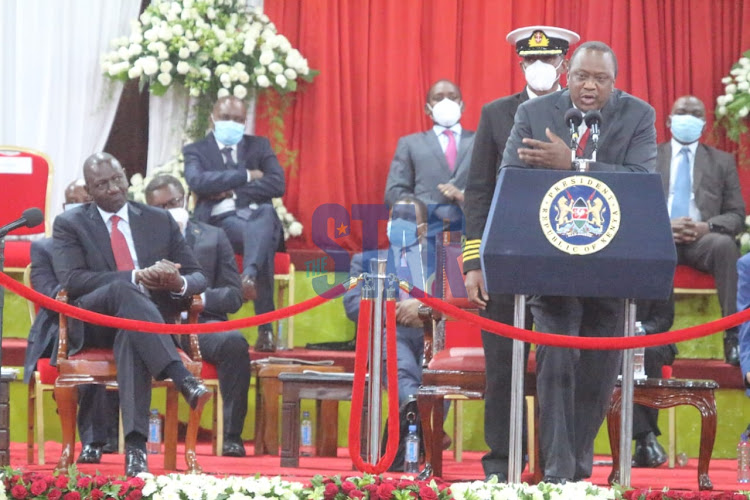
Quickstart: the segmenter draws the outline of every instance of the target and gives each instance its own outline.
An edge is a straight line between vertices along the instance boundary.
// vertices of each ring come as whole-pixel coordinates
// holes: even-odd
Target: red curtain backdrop
[[[265,0],[264,9],[277,26],[308,59],[310,67],[321,71],[314,83],[299,94],[285,119],[290,146],[299,152],[297,169],[287,175],[286,205],[306,227],[302,237],[288,241],[290,248],[313,248],[311,220],[315,208],[324,203],[337,203],[350,210],[352,205],[382,203],[387,173],[399,137],[429,128],[431,123],[424,112],[425,93],[432,83],[444,77],[459,84],[465,104],[462,126],[475,130],[483,103],[520,91],[525,84],[514,48],[504,40],[510,30],[532,24],[554,25],[577,31],[583,41],[600,40],[609,44],[618,56],[619,70],[616,86],[649,102],[656,109],[658,142],[669,139],[665,122],[676,97],[693,93],[706,103],[709,129],[713,126],[715,99],[724,92],[721,81],[742,52],[750,47],[750,22],[750,0],[537,0],[533,1],[475,0]],[[335,240],[346,249],[355,250],[361,245],[362,223],[354,220],[347,237]],[[708,143],[732,152],[737,148],[719,132],[703,136]],[[750,176],[739,162],[746,202],[750,199]],[[257,133],[264,135],[268,126],[260,120]]]

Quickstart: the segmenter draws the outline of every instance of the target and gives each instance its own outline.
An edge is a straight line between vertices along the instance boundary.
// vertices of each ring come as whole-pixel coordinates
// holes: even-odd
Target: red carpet
[[[352,468],[347,449],[339,448],[338,457],[300,457],[300,468],[281,468],[278,456],[254,457],[252,443],[246,443],[248,457],[240,458],[216,457],[210,454],[211,449],[209,443],[199,443],[198,448],[199,461],[205,473],[217,475],[250,475],[281,476],[285,479],[305,482],[315,475],[359,475]],[[697,490],[697,459],[690,459],[687,466],[669,469],[666,465],[656,469],[633,469],[631,482],[633,487],[660,489],[666,486],[671,490]],[[464,452],[464,460],[460,463],[454,462],[452,452],[448,451],[444,455],[444,479],[450,482],[469,481],[483,478],[480,460],[482,452]],[[736,482],[736,460],[712,460],[709,472],[715,491],[736,491],[749,488]],[[46,442],[45,450],[47,465],[26,465],[26,443],[11,443],[11,466],[25,470],[52,471],[60,454],[60,443]],[[99,470],[102,474],[121,475],[124,469],[124,458],[120,455],[104,455],[102,463],[97,465],[82,465],[78,468],[83,472],[92,474]],[[605,487],[612,466],[596,465],[590,482]],[[162,455],[149,456],[150,471],[155,474],[164,474]],[[182,447],[178,445],[178,468],[185,470]],[[531,481],[531,475],[524,473],[524,481]],[[609,460],[607,456],[600,456],[597,461]]]

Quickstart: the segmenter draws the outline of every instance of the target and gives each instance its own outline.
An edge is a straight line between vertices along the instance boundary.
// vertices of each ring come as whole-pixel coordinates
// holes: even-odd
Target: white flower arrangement
[[[579,500],[615,500],[623,497],[617,490],[600,487],[584,481],[566,483],[565,485],[542,483],[535,485],[530,485],[526,483],[514,484],[498,483],[496,478],[487,482],[481,481],[455,483],[450,486],[452,497],[456,500]]]
[[[153,476],[149,474],[138,475],[146,481],[142,491],[144,499],[224,499],[231,500],[253,498],[292,500],[305,498],[302,493],[305,486],[301,483],[285,481],[278,477],[247,477],[233,476],[222,478],[206,475],[174,474],[159,476]]]
[[[750,111],[750,49],[743,54],[743,55],[732,67],[729,74],[721,80],[725,87],[725,94],[717,97],[715,113],[719,124],[726,129],[728,137],[737,143],[741,134],[747,131],[746,119]]]
[[[130,35],[112,40],[113,50],[102,57],[102,71],[107,77],[124,82],[138,78],[141,90],[148,84],[150,93],[162,96],[172,84],[176,83],[184,86],[191,97],[199,98],[195,123],[190,134],[195,140],[205,132],[210,106],[217,98],[230,95],[243,99],[252,97],[255,90],[274,89],[282,94],[297,90],[298,80],[311,81],[317,72],[309,68],[307,60],[276,28],[269,18],[258,10],[248,8],[244,0],[153,0],[137,20],[132,21]]]

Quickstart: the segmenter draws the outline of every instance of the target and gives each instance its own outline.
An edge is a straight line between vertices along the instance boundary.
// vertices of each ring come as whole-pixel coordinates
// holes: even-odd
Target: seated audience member
[[[119,400],[115,391],[97,390],[99,386],[79,386],[79,406],[92,409],[78,412],[78,431],[83,447],[77,463],[100,463],[102,453],[117,453],[118,413]],[[56,360],[58,343],[58,314],[45,308],[40,308],[30,330],[24,365],[24,382],[29,383],[37,366],[37,362],[42,358],[49,358],[54,366]],[[61,288],[53,266],[53,238],[45,238],[31,242],[31,284],[33,289],[54,299]],[[74,181],[66,188],[64,210],[70,210],[77,206],[91,201],[82,179]]]
[[[247,111],[245,102],[233,96],[218,98],[211,114],[213,129],[205,138],[184,147],[185,174],[188,185],[199,196],[194,217],[199,221],[223,228],[229,238],[235,253],[243,255],[242,283],[244,300],[254,300],[255,314],[267,313],[274,310],[274,255],[283,242],[283,229],[272,203],[272,199],[283,195],[285,190],[284,173],[267,138],[244,134]],[[271,323],[259,326],[255,351],[275,352],[275,341]]]
[[[199,222],[190,221],[186,206],[185,191],[180,181],[171,175],[162,175],[154,178],[144,189],[148,205],[166,209],[173,216],[202,269],[207,281],[207,287],[203,295],[204,310],[200,317],[201,322],[228,321],[227,314],[236,312],[242,305],[241,279],[237,269],[234,253],[227,237],[221,229]],[[246,455],[241,436],[246,414],[251,371],[248,343],[239,331],[228,331],[197,336],[203,359],[217,366],[220,389],[223,397],[224,427],[223,456],[244,457]],[[182,336],[183,348],[187,348],[188,336]]]
[[[388,226],[388,233],[390,248],[368,254],[358,253],[353,255],[350,267],[350,276],[357,277],[364,272],[368,273],[373,270],[372,266],[377,259],[386,260],[387,274],[393,274],[424,290],[428,281],[425,273],[427,256],[424,251],[424,241],[426,233],[426,206],[412,195],[403,195],[393,205]],[[415,403],[408,404],[411,397],[415,397],[421,384],[424,343],[424,323],[418,316],[419,301],[408,296],[406,292],[399,290],[396,305],[397,339],[398,395],[400,411],[401,427],[403,428],[407,413],[416,413]],[[355,287],[349,290],[344,294],[343,302],[347,317],[356,323],[358,319],[361,294],[361,282]],[[403,470],[405,432],[401,432],[398,452],[390,470],[395,471]]]
[[[744,228],[745,206],[740,187],[735,161],[732,155],[698,142],[705,128],[705,108],[703,102],[695,96],[686,95],[675,101],[667,123],[672,135],[671,141],[658,145],[658,170],[661,174],[668,204],[679,264],[685,264],[712,275],[715,279],[722,313],[725,317],[736,312],[737,295],[737,260],[740,254],[734,237]],[[738,331],[735,327],[727,330],[724,337],[724,353],[726,362],[735,365],[739,365]]]
[[[85,161],[83,170],[86,190],[94,201],[62,213],[54,221],[54,267],[74,306],[115,317],[162,323],[177,318],[192,295],[202,293],[207,285],[199,265],[185,241],[176,222],[162,210],[127,200],[128,181],[118,160],[108,153],[95,153]],[[201,408],[211,396],[204,384],[188,372],[181,360],[173,340],[168,336],[87,324],[85,329],[70,329],[69,352],[72,356],[84,347],[105,347],[114,349],[126,447],[125,474],[131,477],[148,470],[146,448],[152,379],[171,378],[192,409]],[[80,412],[90,412],[93,408],[82,406]]]
[[[750,308],[750,254],[744,254],[737,262],[738,283],[737,298],[737,311],[743,311]],[[740,366],[743,379],[746,390],[746,395],[750,398],[750,320],[739,325],[739,346]]]
[[[657,467],[667,461],[667,453],[655,438],[661,434],[658,425],[658,409],[636,404],[633,407],[633,427],[632,434],[636,444],[633,460],[636,467]],[[637,300],[636,320],[641,322],[646,334],[662,333],[668,331],[672,326],[674,318],[674,299],[671,295],[668,300],[661,301],[655,300]],[[654,378],[662,378],[662,366],[673,364],[677,351],[676,344],[669,344],[650,347],[645,348],[644,364],[647,377]]]

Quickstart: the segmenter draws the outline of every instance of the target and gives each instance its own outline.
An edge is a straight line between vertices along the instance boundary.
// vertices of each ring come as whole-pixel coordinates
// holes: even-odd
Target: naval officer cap
[[[507,35],[506,40],[516,46],[516,51],[521,57],[541,55],[565,55],[569,48],[570,44],[575,44],[580,40],[580,36],[575,32],[565,29],[549,26],[530,26],[515,29]]]

